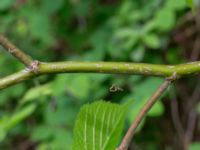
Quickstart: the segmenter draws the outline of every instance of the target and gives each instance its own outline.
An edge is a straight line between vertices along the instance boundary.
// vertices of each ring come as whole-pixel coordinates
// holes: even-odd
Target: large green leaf
[[[113,150],[115,149],[119,139],[122,130],[123,124],[125,118],[125,114],[127,109],[127,105],[120,105],[102,101],[99,101],[91,104],[87,104],[82,107],[76,121],[74,131],[74,136],[72,148],[74,150],[81,150],[79,149],[88,150]]]
[[[21,104],[25,104],[23,103],[29,102],[35,99],[39,99],[43,96],[47,96],[52,94],[53,93],[52,89],[52,85],[53,84],[50,83],[46,84],[39,86],[34,87],[28,90],[22,99],[20,103]]]

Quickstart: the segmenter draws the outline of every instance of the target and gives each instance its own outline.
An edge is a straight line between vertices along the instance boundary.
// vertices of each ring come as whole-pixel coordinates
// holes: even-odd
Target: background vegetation
[[[36,59],[43,61],[113,61],[136,62],[143,62],[159,64],[176,64],[198,60],[200,51],[200,18],[199,9],[194,16],[191,11],[187,6],[185,0],[122,0],[51,0],[1,0],[0,5],[0,32],[4,34],[22,49]],[[119,103],[123,103],[129,100],[133,101],[128,112],[124,132],[126,130],[138,112],[141,107],[162,81],[162,79],[154,77],[119,75],[73,74],[64,74],[60,75],[46,75],[1,91],[0,92],[0,149],[17,150],[28,150],[32,149],[41,150],[68,150],[72,142],[72,135],[75,119],[82,105],[91,102],[102,99]],[[140,126],[130,149],[139,150],[157,150],[161,149],[170,150],[178,150],[187,149],[196,150],[200,148],[200,133],[199,118],[200,108],[198,104],[200,96],[200,79],[198,75],[193,77],[186,78],[176,82],[165,95],[153,108]],[[1,47],[0,54],[0,78],[24,67],[10,56]],[[119,86],[124,91],[111,92],[109,88],[114,86]]]

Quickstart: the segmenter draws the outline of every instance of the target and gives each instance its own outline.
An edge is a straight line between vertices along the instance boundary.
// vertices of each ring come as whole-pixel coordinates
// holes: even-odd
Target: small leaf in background
[[[12,6],[14,2],[14,0],[1,0],[0,5],[0,10],[4,10]]]
[[[48,15],[35,10],[30,11],[27,15],[28,24],[29,28],[29,32],[30,32],[32,37],[35,39],[39,40],[45,43],[45,44],[49,44],[53,42],[53,37],[51,33],[52,29],[51,31],[51,23]]]
[[[138,32],[133,30],[132,28],[129,28],[125,27],[127,28],[122,28],[118,30],[117,29],[114,36],[117,38],[121,39],[129,37],[134,36],[137,34],[138,36]]]
[[[0,118],[0,142],[4,140],[5,140],[7,133],[8,132],[5,127],[7,122],[8,122],[9,118],[8,116],[4,114],[4,116]]]
[[[148,113],[148,116],[153,116],[151,117],[160,116],[162,115],[164,111],[164,107],[161,101],[157,101],[152,108]]]
[[[14,87],[12,87],[6,90],[8,91],[4,93],[1,93],[0,100],[0,107],[2,104],[2,106],[7,102],[5,100],[9,97],[18,97],[18,98],[22,96],[23,95],[25,91],[25,87],[24,84],[21,84],[17,85]]]
[[[14,113],[13,116],[10,117],[8,121],[9,122],[6,122],[5,126],[6,130],[7,130],[13,127],[17,124],[19,123],[26,118],[32,114],[36,108],[36,105],[34,104],[30,104],[26,106],[25,106],[19,110]]]
[[[50,14],[54,13],[59,10],[62,6],[64,2],[64,0],[55,0],[57,1],[53,0],[42,0],[41,3],[41,11],[42,9],[45,13]]]
[[[116,147],[119,141],[120,135],[122,130],[125,117],[125,114],[127,109],[127,105],[120,105],[111,103],[109,102],[99,101],[91,104],[87,104],[82,107],[80,111],[76,120],[74,131],[73,143],[72,148],[74,150],[86,149],[91,150],[114,150]]]
[[[130,11],[131,11],[133,7],[132,6],[132,2],[128,0],[126,0],[126,2],[125,0],[123,4],[122,2],[122,6],[121,6],[119,11],[119,15],[123,17],[130,13]]]
[[[187,4],[187,5],[193,9],[194,9],[194,5],[193,0],[186,0]]]
[[[16,29],[15,29],[17,33],[18,34],[23,37],[27,36],[28,34],[28,25],[26,21],[22,19],[19,19],[16,24]]]
[[[140,45],[141,46],[136,47],[131,53],[130,57],[132,61],[138,62],[143,60],[145,54],[145,50],[144,46]]]
[[[185,60],[179,56],[181,56],[181,48],[179,47],[172,47],[174,48],[169,48],[166,55],[166,60],[167,60],[169,64],[180,64],[185,62]],[[177,59],[178,58],[180,59]]]
[[[81,100],[85,100],[89,94],[90,90],[90,79],[87,75],[83,74],[78,74],[80,75],[73,75],[75,76],[69,75],[62,75],[56,78],[53,85],[54,90],[54,94],[58,95],[64,92],[70,93],[68,94],[73,96]]]
[[[32,88],[28,90],[20,102],[22,104],[30,101],[36,99],[40,99],[42,95],[43,96],[47,96],[51,94],[52,94],[53,90],[52,92],[52,88],[51,83],[48,83],[48,84],[37,86]]]
[[[199,150],[200,148],[200,142],[194,142],[196,143],[191,143],[189,147],[189,150]]]
[[[0,126],[0,142],[4,140],[6,136],[7,133],[6,132],[4,129],[4,128],[1,127],[1,124]]]
[[[197,109],[197,113],[200,114],[200,103],[198,103],[196,109]]]
[[[148,33],[150,34],[145,34],[142,39],[143,39],[144,44],[148,47],[154,49],[159,48],[160,44],[160,40],[158,36],[156,34],[152,34]]]
[[[169,0],[167,1],[166,2],[166,7],[170,8],[171,10],[175,10],[176,11],[185,9],[187,6],[186,1],[184,0]]]
[[[50,140],[49,138],[46,142],[40,142],[37,147],[37,150],[68,150],[68,149],[70,150],[69,146],[71,143],[71,133],[68,132],[68,131],[60,129],[57,128],[56,133],[53,138],[52,136]],[[55,128],[51,131],[54,132],[55,132]]]
[[[43,140],[47,140],[47,139],[51,138],[51,137],[54,132],[54,130],[48,126],[43,125],[39,125],[41,126],[37,126],[36,129],[35,127],[32,134],[31,135],[32,140],[37,141]]]
[[[82,1],[78,1],[74,0],[70,2],[73,4],[74,8],[74,10],[77,16],[85,16],[88,12],[89,6],[91,5],[92,1],[88,0]]]
[[[194,7],[199,5],[199,0],[186,0],[189,7],[192,9],[193,15],[195,15],[196,7]]]
[[[47,125],[48,124],[50,126],[59,126],[67,124],[70,126],[72,126],[74,122],[74,119],[78,111],[78,108],[77,108],[68,102],[69,103],[65,102],[68,100],[69,102],[70,100],[69,98],[65,98],[65,100],[60,98],[58,98],[57,102],[56,100],[54,101],[56,109],[55,110],[51,107],[47,107],[45,111],[44,109],[44,119]]]
[[[163,8],[165,9],[160,9],[156,14],[154,20],[156,25],[158,29],[158,30],[165,31],[169,31],[174,25],[176,20],[175,19],[175,15],[171,9]]]
[[[4,140],[6,138],[7,132],[10,132],[8,131],[19,123],[23,121],[26,118],[32,114],[36,107],[36,105],[34,104],[30,104],[26,106],[25,106],[19,110],[12,114],[14,115],[10,116],[6,116],[5,114],[3,118],[0,118],[0,142]]]

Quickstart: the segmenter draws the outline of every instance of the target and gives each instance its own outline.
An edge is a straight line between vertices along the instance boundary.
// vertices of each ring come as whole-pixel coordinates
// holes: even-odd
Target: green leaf
[[[199,115],[200,113],[200,103],[198,103],[196,108],[198,113]]]
[[[20,109],[22,110],[19,110],[15,112],[14,112],[12,116],[8,116],[4,115],[3,118],[0,118],[0,142],[4,140],[7,134],[7,132],[17,124],[24,120],[26,118],[35,110],[36,106],[35,104],[30,104],[28,105],[23,108]]]
[[[37,147],[37,150],[63,150],[68,149],[66,150],[70,149],[69,146],[71,143],[71,134],[68,129],[66,130],[62,129],[58,129],[56,130],[56,134],[51,138],[52,139],[44,142],[37,142],[40,143]],[[54,132],[55,134],[55,128],[53,129],[52,127],[52,132]],[[40,135],[41,137],[41,132]]]
[[[0,125],[0,142],[4,140],[6,138],[6,134],[7,134],[3,127]]]
[[[146,46],[150,48],[157,49],[155,48],[159,48],[160,44],[160,42],[159,37],[155,34],[145,34],[143,37],[143,41]]]
[[[195,10],[195,2],[199,3],[198,2],[200,1],[196,0],[198,1],[190,0],[186,0],[187,3],[190,8],[191,8],[194,14]]]
[[[166,7],[170,8],[172,10],[176,10],[174,11],[178,10],[182,10],[186,8],[187,6],[186,1],[182,0],[175,0],[177,1],[173,0],[170,0],[166,1]]]
[[[41,6],[42,7],[41,10],[42,10],[48,14],[50,14],[54,13],[59,10],[62,6],[64,2],[64,0],[55,0],[57,1],[51,0],[42,0],[41,3],[42,3]]]
[[[0,5],[0,10],[4,10],[12,6],[10,5],[13,5],[14,1],[15,0],[1,0]]]
[[[144,57],[145,53],[145,49],[144,46],[140,45],[141,46],[136,47],[134,51],[131,52],[130,56],[131,60],[135,61],[136,62],[142,61]]]
[[[46,96],[52,94],[53,91],[52,90],[51,83],[49,83],[44,85],[43,85],[32,88],[28,90],[22,99],[20,103],[22,104],[33,100],[38,98],[38,99],[42,97],[40,96]]]
[[[50,18],[47,14],[43,13],[40,11],[34,9],[29,11],[27,12],[29,13],[25,14],[27,18],[29,30],[30,30],[30,36],[34,39],[40,40],[42,42],[46,44],[52,44],[54,40],[53,39],[53,35],[51,34],[52,32]],[[26,13],[25,11],[24,13]]]
[[[34,104],[28,104],[30,105],[26,106],[20,110],[14,113],[14,115],[8,120],[9,121],[5,123],[5,127],[7,130],[13,127],[20,122],[26,118],[30,115],[32,114],[36,107],[36,105]]]
[[[90,150],[114,150],[119,140],[123,125],[127,108],[127,105],[120,105],[102,101],[101,101],[96,102],[91,104],[87,104],[82,107],[79,113],[75,124],[74,133],[73,144],[72,149],[75,150],[85,149]]]
[[[194,5],[193,4],[193,0],[186,0],[186,1],[188,5],[188,6],[192,8]]]
[[[175,15],[171,9],[164,8],[164,9],[159,10],[156,14],[155,19],[154,17],[155,21],[154,19],[156,25],[158,29],[158,30],[165,31],[169,31],[174,25],[176,20],[175,19]]]
[[[73,76],[62,75],[60,76],[54,81],[53,86],[54,90],[54,94],[58,95],[62,93],[67,91],[69,94],[81,100],[86,100],[88,96],[90,93],[91,80],[90,79],[87,75],[81,74]]]
[[[189,150],[199,150],[200,148],[200,142],[196,142],[191,144],[190,143]]]
[[[153,110],[152,108],[148,113],[148,116],[152,116],[153,117],[162,115],[164,111],[164,107],[161,101],[157,101],[153,107],[152,106]]]
[[[83,1],[71,1],[74,6],[74,10],[76,14],[76,15],[80,16],[84,16],[87,15],[88,11],[89,8],[92,2],[93,1],[87,0]]]
[[[33,129],[33,131],[31,135],[32,140],[37,141],[47,140],[47,139],[51,138],[54,132],[54,129],[53,129],[48,126],[42,125],[38,125],[37,127]]]

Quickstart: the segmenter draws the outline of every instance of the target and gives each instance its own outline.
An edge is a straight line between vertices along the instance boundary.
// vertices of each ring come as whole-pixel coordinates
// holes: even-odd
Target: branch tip
[[[27,67],[26,70],[28,70],[36,74],[37,74],[39,70],[39,66],[40,62],[37,60],[35,60],[31,62],[33,63],[29,64],[31,65]]]

